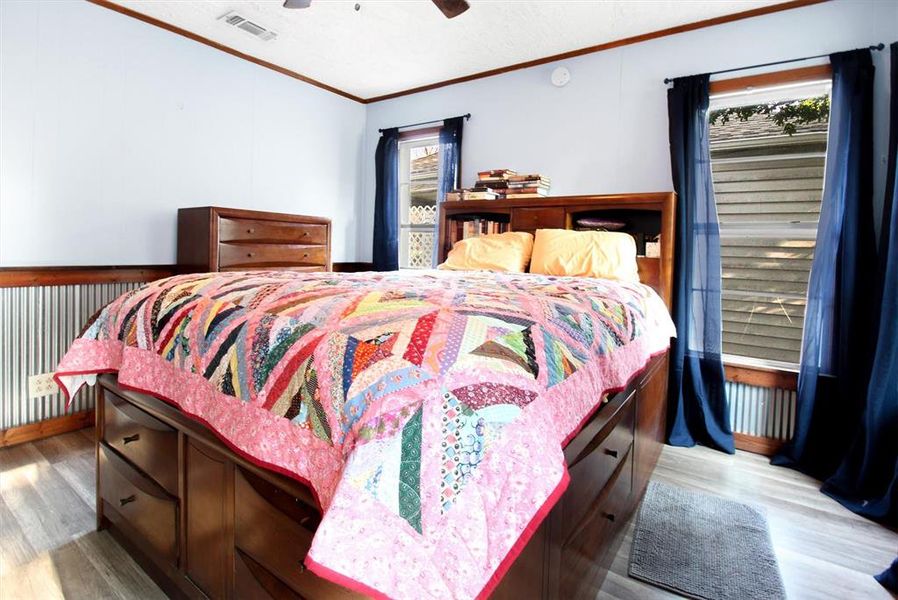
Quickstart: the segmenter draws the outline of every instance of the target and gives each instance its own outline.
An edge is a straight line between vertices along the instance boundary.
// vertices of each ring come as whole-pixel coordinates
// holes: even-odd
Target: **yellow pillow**
[[[439,269],[458,270],[482,270],[512,272],[525,272],[530,258],[533,246],[533,237],[530,233],[520,232],[506,232],[467,238],[456,242],[447,257],[446,261],[438,266]]]
[[[636,257],[636,246],[634,238],[630,234],[619,232],[577,231],[558,229],[537,229],[530,267],[531,273],[565,276],[581,276],[612,279],[635,282],[639,281]]]

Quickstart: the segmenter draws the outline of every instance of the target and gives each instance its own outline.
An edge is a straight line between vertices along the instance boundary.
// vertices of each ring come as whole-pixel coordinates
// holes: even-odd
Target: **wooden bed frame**
[[[359,595],[314,575],[302,564],[321,516],[308,487],[251,462],[225,445],[208,429],[160,399],[120,389],[114,375],[102,375],[96,411],[97,491],[97,528],[108,529],[169,596],[191,598],[355,598]],[[571,484],[506,573],[491,597],[512,600],[527,598],[594,598],[618,548],[626,522],[640,501],[663,444],[666,423],[667,353],[654,357],[627,388],[611,396],[564,449]],[[638,259],[642,281],[655,287],[669,305],[673,263],[674,193],[658,193],[606,196],[584,196],[517,201],[457,202],[442,204],[440,247],[444,255],[453,240],[454,224],[473,215],[490,215],[507,223],[505,229],[530,231],[545,227],[573,227],[580,215],[607,215],[633,223],[633,233],[661,235],[660,257]]]

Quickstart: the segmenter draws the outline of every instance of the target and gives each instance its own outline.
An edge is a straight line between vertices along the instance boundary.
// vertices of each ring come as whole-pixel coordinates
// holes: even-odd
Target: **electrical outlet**
[[[28,379],[29,398],[38,398],[57,393],[59,389],[56,383],[53,379],[54,373],[47,373],[30,376]]]

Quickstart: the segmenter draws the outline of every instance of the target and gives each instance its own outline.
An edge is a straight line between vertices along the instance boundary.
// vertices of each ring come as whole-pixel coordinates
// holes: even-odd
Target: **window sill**
[[[724,357],[724,363],[725,379],[729,381],[760,387],[796,390],[798,374],[797,369],[783,367],[751,364],[735,360],[731,357]]]

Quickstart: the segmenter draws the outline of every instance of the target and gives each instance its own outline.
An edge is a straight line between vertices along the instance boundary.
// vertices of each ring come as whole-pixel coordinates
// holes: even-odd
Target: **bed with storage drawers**
[[[554,200],[569,224],[572,213],[630,210],[656,214],[661,228],[661,256],[639,261],[643,285],[611,286],[607,282],[526,276],[329,274],[237,273],[181,275],[124,298],[91,326],[80,348],[77,342],[57,373],[68,391],[97,374],[100,391],[97,409],[97,525],[110,531],[170,596],[202,598],[345,598],[369,595],[407,597],[412,585],[420,585],[419,597],[594,598],[618,546],[624,526],[642,497],[663,442],[666,422],[667,356],[664,334],[642,331],[661,320],[634,321],[633,314],[663,311],[669,295],[674,196],[666,193]],[[261,368],[287,336],[282,328],[306,319],[315,326],[301,328],[307,350],[283,355],[299,375],[284,376],[283,364]],[[630,305],[608,347],[600,348],[603,315],[619,314]],[[272,326],[267,353],[258,354],[260,323],[275,323],[274,313],[283,320]],[[231,334],[226,326],[245,306],[259,313]],[[602,309],[575,311],[580,293]],[[442,571],[442,559],[454,561],[462,575]],[[512,294],[505,310],[496,309],[498,294]],[[465,207],[457,203],[444,214],[456,218]],[[547,307],[545,317],[535,315],[534,306]],[[140,349],[142,338],[152,341],[152,349]],[[408,564],[418,564],[420,573],[408,574]],[[403,495],[412,481],[416,495]]]

